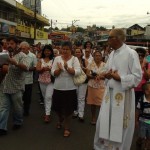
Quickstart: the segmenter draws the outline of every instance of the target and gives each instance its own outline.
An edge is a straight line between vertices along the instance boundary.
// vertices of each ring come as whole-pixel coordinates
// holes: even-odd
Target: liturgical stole
[[[108,89],[110,88],[108,87],[107,86],[106,91],[103,100],[103,101],[100,112],[100,128],[99,137],[105,139],[116,142],[122,142],[123,131],[124,117],[124,106],[125,96],[125,92],[113,89]],[[110,93],[110,90],[111,90],[112,93]]]

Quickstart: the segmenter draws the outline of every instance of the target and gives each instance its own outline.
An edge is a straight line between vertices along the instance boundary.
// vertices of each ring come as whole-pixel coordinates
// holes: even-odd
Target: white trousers
[[[78,105],[78,109],[75,111],[74,112],[76,115],[77,113],[79,117],[83,117],[84,115],[85,102],[85,98],[87,89],[87,83],[83,83],[85,84],[81,84],[79,87],[78,85],[77,92]]]
[[[53,83],[46,84],[42,83],[40,83],[40,86],[42,94],[44,99],[45,113],[46,115],[50,115],[51,111],[52,100],[53,90]]]

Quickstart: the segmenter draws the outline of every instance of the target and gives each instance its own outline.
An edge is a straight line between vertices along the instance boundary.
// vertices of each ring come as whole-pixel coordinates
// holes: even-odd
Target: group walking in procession
[[[100,48],[93,45],[92,41],[80,42],[73,43],[70,41],[64,41],[60,46],[55,43],[44,45],[40,43],[31,46],[28,42],[19,40],[15,37],[10,37],[1,39],[0,46],[0,137],[7,136],[9,135],[8,121],[10,112],[12,117],[13,130],[21,130],[24,122],[24,117],[30,117],[31,113],[31,109],[33,85],[37,84],[39,93],[40,101],[39,103],[44,106],[43,121],[48,124],[52,121],[53,111],[57,116],[56,129],[63,129],[63,137],[68,138],[75,135],[72,131],[75,132],[71,124],[72,119],[77,118],[80,123],[84,123],[85,119],[86,111],[85,112],[86,105],[90,105],[90,118],[89,123],[96,128],[94,137],[93,138],[93,150],[130,150],[135,130],[137,128],[138,136],[136,139],[136,150],[150,150],[150,81],[150,64],[148,57],[150,54],[148,50],[140,47],[134,50],[125,44],[126,36],[123,30],[115,28],[110,31],[107,44]]]

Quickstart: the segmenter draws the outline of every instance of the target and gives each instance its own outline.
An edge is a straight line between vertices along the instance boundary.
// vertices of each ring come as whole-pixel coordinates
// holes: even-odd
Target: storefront
[[[0,19],[0,37],[1,39],[4,38],[11,36],[15,36],[16,32],[16,23],[15,23],[8,21],[2,21],[2,19]]]

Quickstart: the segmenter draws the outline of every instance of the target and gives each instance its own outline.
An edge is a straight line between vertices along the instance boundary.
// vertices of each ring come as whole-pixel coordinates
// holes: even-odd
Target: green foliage
[[[102,26],[101,26],[100,25],[99,30],[104,31],[108,30],[104,27]]]
[[[55,27],[54,30],[59,30],[59,28],[57,27]]]

